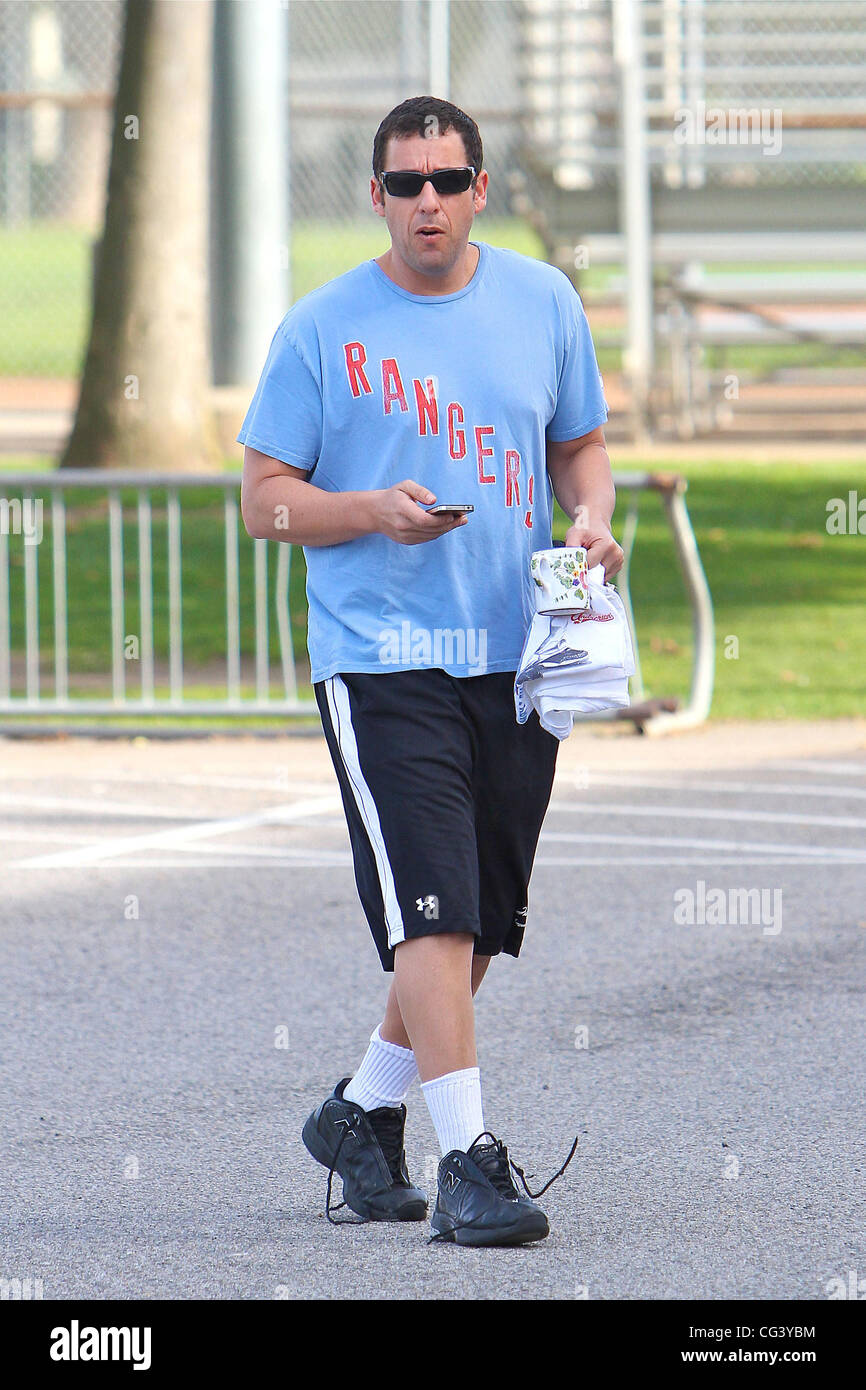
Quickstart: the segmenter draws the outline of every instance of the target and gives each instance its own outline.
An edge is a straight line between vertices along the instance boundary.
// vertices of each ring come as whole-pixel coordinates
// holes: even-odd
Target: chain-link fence
[[[2,1],[0,8],[0,376],[74,377],[80,369],[86,329],[92,242],[100,230],[104,206],[112,104],[121,42],[122,7],[118,4],[78,0],[47,4]]]
[[[851,0],[637,0],[639,48],[646,76],[646,140],[657,228],[715,228],[736,202],[742,224],[772,232],[784,217],[862,230],[863,142],[866,106],[866,3]],[[92,246],[100,231],[105,197],[112,99],[117,76],[123,20],[122,0],[0,0],[0,380],[51,378],[73,383],[80,370],[86,338]],[[547,254],[587,232],[618,232],[622,94],[617,56],[617,0],[450,0],[450,98],[474,114],[482,130],[491,190],[477,235],[533,254]],[[431,90],[431,6],[428,0],[289,0],[292,290],[294,298],[387,246],[387,231],[368,205],[372,136],[383,115],[402,98]],[[715,139],[714,109],[784,113],[784,138],[772,159],[762,137]],[[798,195],[787,205],[772,203],[774,188]]]
[[[296,0],[290,5],[293,293],[295,297],[357,263],[364,255],[378,255],[388,247],[387,229],[371,210],[369,189],[373,135],[386,112],[405,98],[430,92],[430,7],[425,0],[357,0]],[[491,175],[488,203],[478,234],[523,250],[542,248],[512,212],[509,181],[521,135],[520,65],[522,6],[511,0],[461,0],[450,5],[450,99],[472,113],[483,134],[485,166]]]

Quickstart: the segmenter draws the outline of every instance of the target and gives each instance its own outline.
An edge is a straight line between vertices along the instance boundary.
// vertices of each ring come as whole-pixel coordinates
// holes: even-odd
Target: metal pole
[[[274,330],[291,302],[289,189],[290,167],[289,124],[289,8],[272,0],[217,0],[215,30],[215,147],[213,153],[215,188],[213,340],[215,383],[221,385],[251,385],[258,379]]]
[[[112,490],[109,494],[109,527],[112,667],[113,699],[116,704],[123,704],[125,697],[124,636],[124,597],[122,507],[120,493]]]
[[[149,490],[140,489],[138,495],[138,538],[141,680],[140,684],[142,704],[148,705],[154,703],[153,590],[152,559],[152,510]]]
[[[684,158],[682,146],[675,145],[672,136],[672,128],[675,111],[684,105],[682,80],[683,64],[683,0],[663,0],[663,61],[665,118],[671,125],[667,138],[664,177],[667,188],[678,188],[682,187]]]
[[[684,486],[663,493],[663,503],[672,532],[675,548],[688,593],[692,614],[694,649],[690,694],[687,706],[675,712],[661,711],[646,723],[645,731],[654,735],[673,729],[695,727],[705,723],[710,711],[714,682],[715,656],[715,635],[713,603],[684,496]]]
[[[183,661],[182,650],[183,630],[182,607],[181,509],[177,488],[169,488],[167,495],[168,574],[169,596],[169,660],[170,704],[175,705],[183,702]]]
[[[240,703],[241,693],[240,597],[239,592],[238,523],[238,507],[236,495],[225,494],[224,505],[226,583],[227,697],[229,702]]]
[[[11,696],[11,641],[9,587],[9,544],[6,530],[0,526],[0,705],[7,705]]]
[[[63,703],[68,700],[68,660],[66,550],[66,519],[64,494],[55,492],[52,497],[52,531],[54,599],[55,673],[55,694],[58,702]]]
[[[703,0],[692,0],[685,10],[685,53],[687,104],[695,116],[695,123],[703,121],[706,104],[704,14]],[[705,156],[706,146],[702,143],[683,146],[686,163],[686,185],[691,188],[704,186],[706,179]]]
[[[638,0],[615,0],[615,57],[619,68],[622,97],[620,187],[621,224],[625,239],[627,288],[627,345],[624,356],[624,370],[629,383],[636,440],[646,439],[649,431],[649,412],[653,362],[653,311],[651,234],[652,220],[645,103],[645,85],[642,16]]]
[[[424,74],[424,59],[422,39],[422,11],[421,0],[403,0],[400,9],[400,41],[401,97],[418,95],[426,82]]]
[[[449,0],[429,0],[429,49],[430,95],[445,100],[449,100],[450,90],[450,9]]]

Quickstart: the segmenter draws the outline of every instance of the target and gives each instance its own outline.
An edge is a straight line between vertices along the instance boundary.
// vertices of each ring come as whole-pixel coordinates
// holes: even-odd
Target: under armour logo
[[[434,919],[438,920],[439,916],[439,901],[436,895],[430,894],[423,897],[419,897],[416,901],[416,910],[424,912],[425,919],[429,920]]]
[[[444,1176],[444,1182],[449,1192],[454,1192],[457,1185],[461,1182],[461,1178],[455,1172],[448,1170]]]

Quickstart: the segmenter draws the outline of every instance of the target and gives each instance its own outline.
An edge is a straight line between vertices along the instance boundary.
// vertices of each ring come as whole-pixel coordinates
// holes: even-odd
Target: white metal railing
[[[625,496],[626,513],[622,541],[624,556],[623,567],[615,582],[622,598],[633,640],[636,670],[631,682],[631,708],[576,718],[586,720],[629,719],[648,733],[659,734],[673,729],[699,726],[707,719],[711,707],[715,665],[715,634],[712,598],[700,558],[698,546],[685,501],[687,482],[681,475],[617,471],[613,474],[619,500]],[[687,701],[680,708],[677,700],[645,697],[630,587],[630,566],[639,524],[637,494],[648,491],[659,492],[671,533],[677,560],[684,582],[692,616],[693,644],[690,690]]]
[[[210,716],[318,715],[314,699],[299,699],[289,602],[292,545],[242,539],[239,524],[239,481],[236,474],[184,475],[102,470],[59,470],[48,473],[0,473],[0,716],[51,716],[49,727],[72,727],[72,716]],[[714,645],[712,604],[684,498],[686,483],[680,476],[616,471],[614,481],[627,506],[624,536],[625,565],[618,581],[637,650],[628,574],[638,523],[637,494],[651,489],[660,493],[693,612],[694,648],[690,697],[683,708],[671,711],[672,701],[645,701],[639,666],[633,686],[634,708],[610,713],[655,730],[704,721],[709,711],[713,685]],[[204,489],[219,489],[223,495],[224,562],[221,586],[214,575],[214,603],[222,587],[225,618],[224,693],[203,698],[186,695],[183,656],[182,495]],[[107,494],[108,581],[110,593],[110,695],[94,697],[71,692],[68,629],[70,584],[76,583],[67,563],[67,495],[96,490]],[[157,684],[154,627],[153,492],[165,493],[167,544],[168,662],[165,690]],[[28,520],[45,511],[43,493],[50,493],[52,643],[53,693],[43,693],[43,647],[40,641],[38,540],[26,534]],[[136,539],[138,614],[138,693],[130,693],[128,676],[123,493],[132,491]],[[253,546],[253,695],[245,694],[242,681],[240,545]],[[13,681],[10,576],[10,530],[23,545],[23,677]],[[275,544],[277,553],[273,599],[278,638],[280,694],[271,692],[269,550]]]
[[[0,488],[19,494],[24,505],[23,521],[45,500],[38,494],[50,492],[53,599],[53,695],[47,698],[41,690],[37,546],[22,533],[24,609],[24,694],[12,692],[8,524],[0,524],[0,714],[91,715],[126,714],[317,714],[315,701],[298,699],[288,600],[292,546],[278,545],[274,597],[283,693],[272,695],[269,647],[268,541],[248,541],[254,548],[254,697],[243,695],[241,674],[239,481],[236,475],[180,475],[106,470],[60,470],[50,473],[28,474],[14,472],[0,473]],[[181,493],[208,488],[223,491],[225,639],[225,693],[222,698],[194,699],[184,694]],[[107,492],[110,605],[111,696],[96,698],[69,693],[67,533],[66,494],[97,489]],[[152,492],[165,492],[167,535],[168,660],[167,695],[158,690],[155,678]],[[137,541],[139,630],[137,636],[140,689],[136,698],[128,693],[126,643],[122,491],[134,490]]]

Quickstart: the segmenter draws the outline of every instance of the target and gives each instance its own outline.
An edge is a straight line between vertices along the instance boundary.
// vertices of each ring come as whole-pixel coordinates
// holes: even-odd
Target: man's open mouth
[[[444,234],[442,229],[427,228],[423,228],[418,231],[417,235],[430,239],[434,239],[434,238]]]

